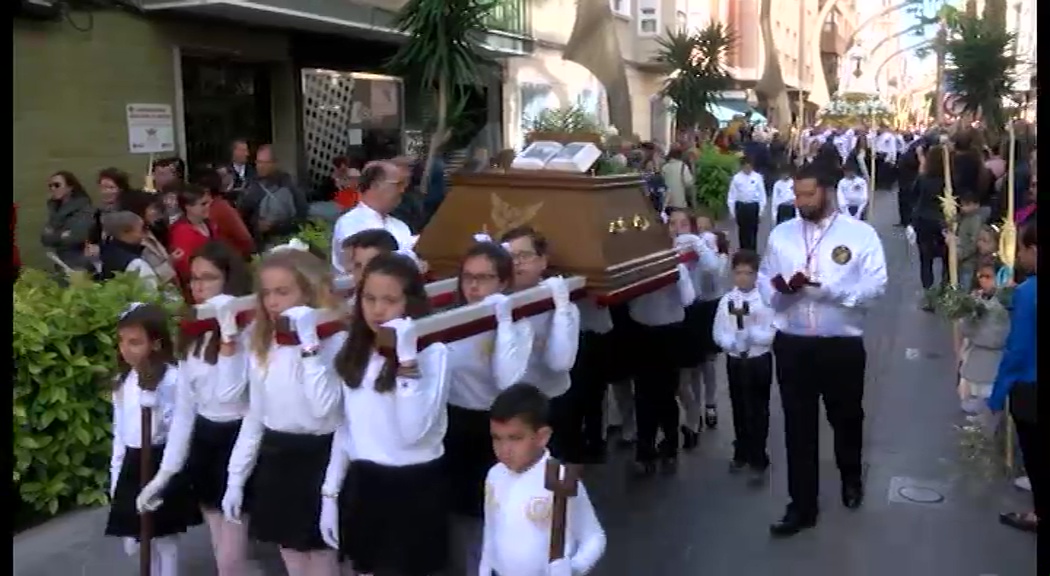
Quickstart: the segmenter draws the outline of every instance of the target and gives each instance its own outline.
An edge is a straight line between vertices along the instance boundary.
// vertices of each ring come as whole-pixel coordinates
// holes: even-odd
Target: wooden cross
[[[728,303],[728,313],[736,317],[737,329],[741,331],[744,330],[744,318],[749,315],[750,311],[749,302],[745,300],[738,307],[731,299]],[[741,357],[747,358],[748,353],[745,351],[741,353]]]
[[[152,478],[154,473],[152,462],[152,440],[153,432],[152,428],[153,418],[152,409],[148,407],[141,407],[140,466],[140,489],[145,488]],[[152,512],[145,512],[140,517],[139,551],[140,561],[140,576],[151,576]],[[140,389],[144,391],[155,392],[159,384],[161,372],[152,367],[147,359],[137,370]]]
[[[581,465],[568,464],[564,466],[565,472],[563,477],[561,472],[562,464],[554,458],[549,458],[546,463],[545,474],[545,488],[552,492],[552,507],[551,518],[549,558],[552,562],[564,558],[567,520],[567,504],[569,498],[576,497],[581,470]]]

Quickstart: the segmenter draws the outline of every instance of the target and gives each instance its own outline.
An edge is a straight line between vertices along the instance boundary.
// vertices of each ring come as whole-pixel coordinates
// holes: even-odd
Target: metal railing
[[[524,36],[531,36],[531,28],[529,4],[529,0],[500,0],[486,20],[486,24],[493,30]]]

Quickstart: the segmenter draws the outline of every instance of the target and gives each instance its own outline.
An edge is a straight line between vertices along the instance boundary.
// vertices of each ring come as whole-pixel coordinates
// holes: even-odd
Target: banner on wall
[[[166,104],[154,104],[132,103],[126,105],[126,115],[129,144],[129,151],[133,154],[145,153],[150,154],[175,152],[175,138],[174,119],[171,106]]]

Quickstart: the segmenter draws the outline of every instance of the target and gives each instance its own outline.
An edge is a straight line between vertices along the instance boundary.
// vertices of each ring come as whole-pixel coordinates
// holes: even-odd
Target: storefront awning
[[[729,123],[736,117],[741,115],[740,113],[730,108],[717,104],[709,103],[706,108],[708,112],[712,114],[719,123],[723,125]]]
[[[407,37],[394,27],[395,12],[377,7],[358,4],[347,0],[140,0],[138,4],[144,12],[173,12],[225,20],[252,26],[261,26],[337,35],[346,35],[373,40],[400,43]],[[511,34],[490,30],[481,41],[483,46],[497,56],[525,56],[531,51],[531,41]]]
[[[727,100],[708,104],[707,109],[716,119],[721,124],[727,124],[737,117],[741,116],[748,117],[752,125],[760,125],[768,122],[764,115],[750,107],[746,102],[738,102]]]

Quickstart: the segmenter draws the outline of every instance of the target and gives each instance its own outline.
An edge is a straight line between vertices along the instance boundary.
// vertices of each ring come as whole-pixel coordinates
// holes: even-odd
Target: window
[[[630,0],[610,0],[610,8],[614,14],[629,18],[631,15],[631,5]]]
[[[683,33],[687,32],[688,28],[688,17],[686,13],[679,10],[676,14],[676,28],[679,33]]]
[[[639,6],[638,25],[639,35],[646,36],[650,36],[657,35],[660,30],[660,23],[659,12],[660,4],[659,0],[639,0]]]

